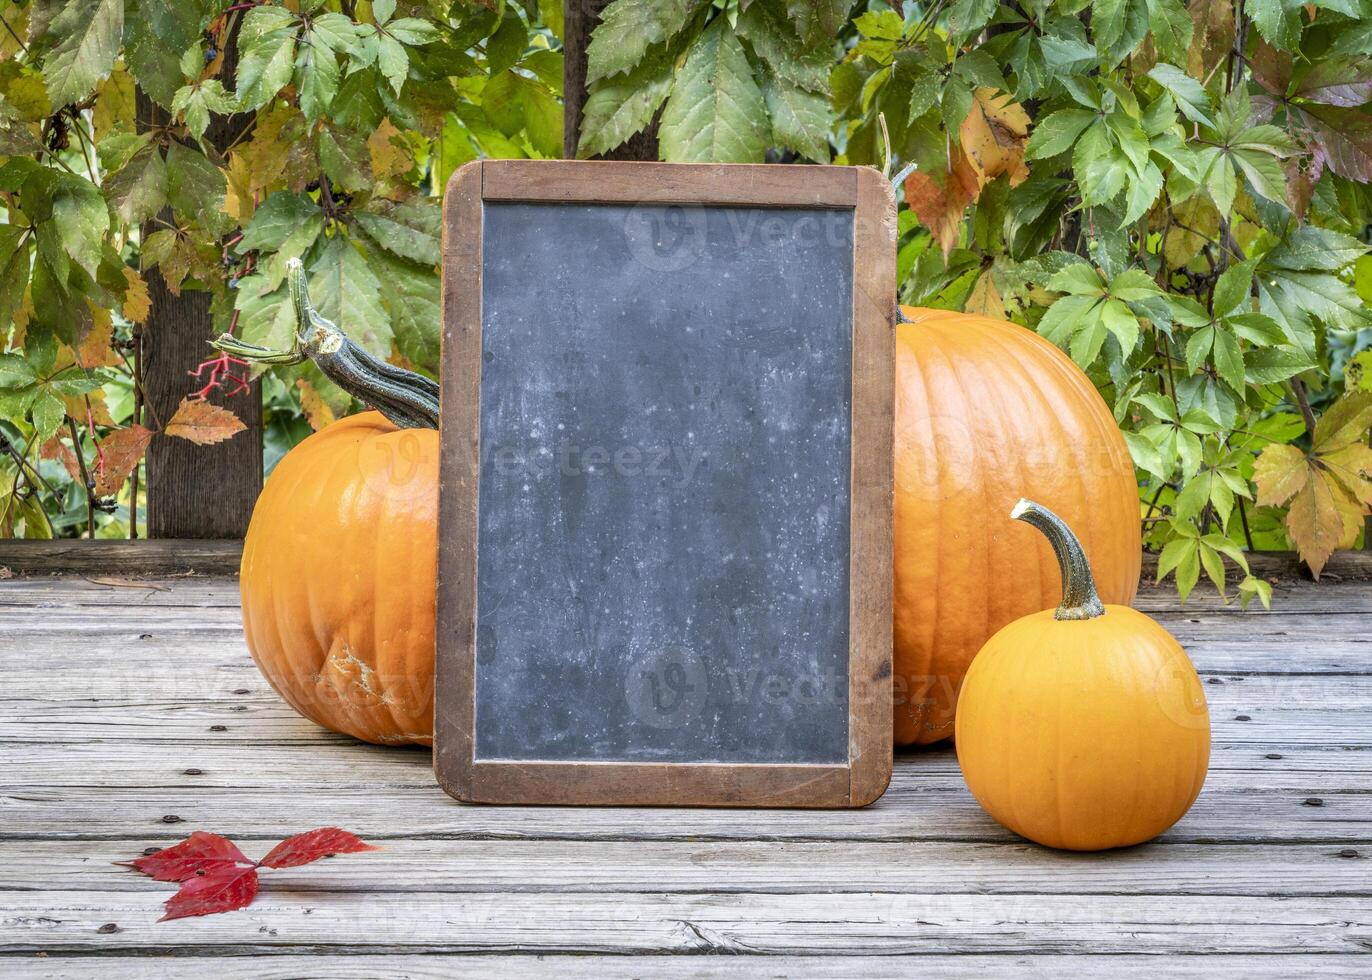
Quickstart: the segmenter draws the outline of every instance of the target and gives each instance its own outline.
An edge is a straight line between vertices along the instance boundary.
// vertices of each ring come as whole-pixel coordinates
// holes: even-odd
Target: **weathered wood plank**
[[[1224,602],[1209,585],[1201,584],[1183,606],[1179,604],[1174,586],[1170,581],[1157,585],[1145,576],[1135,606],[1148,612],[1185,616],[1199,614],[1218,614],[1228,617],[1305,616],[1330,614],[1372,614],[1372,591],[1354,577],[1336,580],[1328,575],[1318,583],[1294,577],[1280,578],[1273,586],[1273,610],[1267,611],[1256,604],[1243,611],[1235,602]],[[64,605],[110,605],[141,604],[144,598],[128,591],[93,584],[78,576],[46,576],[0,581],[0,605],[25,604],[32,600],[57,601]],[[223,574],[159,580],[169,590],[158,595],[158,605],[213,605],[238,608],[238,582],[230,576],[237,572],[236,542],[190,542],[194,548],[214,549],[221,546],[235,556]],[[157,547],[164,542],[96,542],[94,546]],[[103,574],[126,574],[113,567],[105,566],[82,573],[95,576]],[[77,546],[75,541],[34,543],[48,547]],[[15,547],[25,547],[28,542],[16,542]]]
[[[273,840],[320,825],[340,825],[365,837],[609,840],[732,840],[1009,841],[1017,839],[983,812],[959,781],[897,780],[881,801],[846,818],[829,811],[572,808],[465,806],[448,799],[436,786],[344,788],[296,792],[286,785],[265,789],[148,786],[86,789],[22,787],[0,789],[0,840],[41,839],[179,839],[194,829],[210,829],[241,839]],[[1207,787],[1189,812],[1163,839],[1176,842],[1289,843],[1347,842],[1355,847],[1372,840],[1372,793],[1341,790],[1338,778],[1316,776],[1309,786],[1286,789]],[[194,753],[181,757],[194,766]]]
[[[1049,851],[1028,843],[834,842],[641,842],[628,849],[622,842],[570,841],[442,841],[375,839],[386,848],[377,854],[269,873],[272,890],[346,892],[368,895],[421,892],[466,893],[642,892],[647,885],[662,893],[752,893],[783,894],[870,892],[940,895],[989,894],[1291,896],[1372,896],[1367,866],[1372,852],[1335,844],[1274,846],[1195,844],[1146,845],[1103,856]],[[168,887],[111,863],[139,856],[144,848],[123,841],[0,842],[0,867],[7,868],[4,887],[13,891],[133,891],[167,895]],[[245,845],[249,857],[265,855],[270,842]]]
[[[1366,977],[1366,957],[1343,954],[1245,954],[1173,953],[1169,955],[931,955],[922,953],[900,956],[673,956],[593,957],[574,955],[389,954],[336,957],[259,950],[277,955],[240,956],[203,954],[143,955],[132,958],[73,956],[0,956],[0,973],[18,980],[85,978],[97,970],[102,980],[204,980],[372,980],[379,976],[405,977],[411,980],[447,980],[462,976],[604,980],[651,977],[661,980],[728,980],[760,976],[807,977],[822,980],[903,980],[915,975],[961,980],[1088,975],[1134,980],[1165,980],[1203,976],[1217,980],[1259,980],[1263,978],[1320,977],[1324,980]]]
[[[0,697],[0,743],[69,743],[99,740],[180,743],[201,739],[211,743],[315,744],[348,745],[354,741],[327,731],[298,716],[269,692],[249,662],[239,669],[229,665],[204,673],[185,674],[184,668],[164,663],[144,673],[127,664],[102,680],[87,684],[77,671],[68,685],[49,678],[48,691],[29,681],[16,682],[13,691]],[[1372,745],[1372,676],[1331,676],[1215,678],[1225,683],[1206,685],[1214,740],[1221,743],[1308,745]],[[101,693],[90,690],[98,683]]]
[[[31,575],[74,574],[95,576],[176,575],[192,572],[203,575],[236,575],[241,558],[242,540],[207,540],[161,538],[152,540],[87,539],[25,540],[0,538],[0,565],[16,574]],[[252,499],[260,488],[260,447],[257,451],[259,476],[248,500],[248,508],[227,520],[243,520],[245,526]],[[260,441],[260,433],[248,418],[249,430],[233,443]],[[245,399],[237,407],[241,409],[249,405],[252,399]],[[206,453],[206,449],[192,447],[192,451]]]
[[[313,747],[233,743],[197,744],[181,752],[167,753],[164,746],[118,742],[6,744],[3,755],[9,772],[22,773],[22,788],[163,787],[181,792],[207,787],[251,789],[289,788],[303,792],[347,788],[426,788],[433,785],[430,754],[426,749],[371,746],[359,743],[323,752]],[[1357,747],[1220,744],[1214,745],[1207,785],[1209,790],[1252,788],[1291,791],[1321,791],[1333,784],[1344,790],[1372,791],[1372,746]],[[944,745],[934,749],[897,755],[893,779],[897,789],[917,782],[921,785],[961,780],[952,746]]]
[[[596,893],[413,893],[365,896],[325,892],[301,893],[267,887],[249,910],[158,925],[164,893],[56,891],[0,893],[7,912],[0,922],[0,952],[164,949],[168,946],[254,948],[321,946],[340,952],[381,948],[446,952],[505,949],[531,952],[821,954],[1001,952],[1006,953],[1129,953],[1145,946],[1152,952],[1365,952],[1372,943],[1372,904],[1362,898],[1299,898],[1101,895],[1085,902],[1075,895],[925,895],[880,893],[778,895],[751,893],[692,895],[617,893],[611,902]]]

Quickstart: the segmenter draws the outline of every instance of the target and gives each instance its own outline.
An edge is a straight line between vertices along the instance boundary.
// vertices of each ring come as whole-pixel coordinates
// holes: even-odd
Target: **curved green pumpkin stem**
[[[376,357],[347,337],[336,325],[319,315],[311,305],[306,277],[300,259],[293,258],[288,261],[287,279],[296,317],[296,332],[290,350],[281,351],[246,343],[226,333],[211,345],[235,357],[265,365],[287,365],[312,360],[326,376],[344,390],[378,411],[400,428],[438,428],[439,410],[439,391],[437,383],[424,376],[392,365]]]
[[[1087,558],[1079,541],[1068,525],[1050,509],[1021,497],[1012,510],[1010,516],[1034,526],[1048,538],[1058,562],[1062,578],[1062,600],[1054,615],[1056,620],[1086,620],[1104,615],[1106,611],[1098,595]]]

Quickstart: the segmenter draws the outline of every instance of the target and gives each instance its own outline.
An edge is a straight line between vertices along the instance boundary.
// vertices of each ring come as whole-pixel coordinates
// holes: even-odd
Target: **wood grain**
[[[1372,671],[1369,590],[1357,582],[1283,582],[1275,612],[1242,612],[1202,598],[1181,609],[1159,589],[1142,598],[1190,650],[1207,682],[1216,737],[1209,779],[1193,810],[1153,844],[1099,855],[1054,853],[1022,842],[987,818],[964,789],[950,747],[899,753],[889,792],[859,812],[456,806],[432,782],[427,751],[369,746],[317,729],[277,700],[251,663],[241,637],[233,579],[161,579],[167,591],[100,588],[79,578],[0,581],[6,684],[0,702],[0,976],[196,977],[545,976],[1015,976],[1074,972],[1129,977],[1364,976],[1372,938],[1367,863],[1372,857]],[[344,825],[385,849],[273,874],[249,911],[169,924],[155,922],[171,889],[110,864],[167,844],[200,827],[228,834],[257,858],[285,834],[324,824]]]
[[[492,160],[484,163],[483,197],[491,201],[524,201],[652,204],[731,205],[759,207],[855,208],[858,203],[858,168],[833,166],[758,164],[700,164],[587,161]],[[894,296],[895,278],[887,286]]]
[[[0,538],[0,566],[20,575],[77,574],[96,576],[174,575],[189,573],[205,575],[237,575],[241,561],[242,540],[194,540],[165,538],[155,540],[81,539],[29,540]]]

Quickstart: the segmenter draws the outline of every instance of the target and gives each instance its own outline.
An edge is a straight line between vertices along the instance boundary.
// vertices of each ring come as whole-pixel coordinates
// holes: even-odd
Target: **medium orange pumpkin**
[[[244,544],[240,585],[246,639],[254,660],[274,689],[301,714],[328,728],[379,744],[432,743],[438,478],[437,385],[430,380],[382,362],[357,346],[311,308],[299,260],[291,260],[287,273],[300,330],[290,351],[272,351],[225,336],[215,345],[232,354],[264,363],[296,363],[311,358],[326,375],[376,408],[328,425],[292,449],[276,466],[256,504]]]
[[[1042,531],[1061,560],[1062,605],[1021,618],[998,631],[978,653],[966,677],[956,713],[956,751],[967,785],[977,800],[998,822],[1024,837],[1057,849],[1094,850],[1133,845],[1154,838],[1182,817],[1199,794],[1206,775],[1210,748],[1210,728],[1203,686],[1183,649],[1163,627],[1127,605],[1102,604],[1092,582],[1091,569],[1072,531],[1055,513],[1022,499],[1010,514]]]
[[[908,322],[898,325],[895,405],[894,622],[895,743],[933,743],[952,736],[958,690],[971,660],[992,633],[1021,616],[1056,605],[1060,597],[1059,573],[1049,544],[1031,529],[1002,519],[1021,494],[1046,503],[1078,529],[1105,601],[1128,605],[1136,593],[1142,557],[1137,485],[1127,446],[1110,412],[1086,375],[1057,347],[1024,327],[987,317],[902,307]]]

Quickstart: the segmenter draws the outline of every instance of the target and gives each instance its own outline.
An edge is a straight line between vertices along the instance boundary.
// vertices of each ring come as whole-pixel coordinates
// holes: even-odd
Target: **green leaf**
[[[1204,147],[1197,153],[1202,176],[1201,180],[1213,202],[1222,215],[1227,215],[1231,210],[1238,190],[1236,177],[1233,169],[1229,164],[1225,153],[1218,147]]]
[[[395,255],[426,265],[437,265],[440,260],[441,216],[439,209],[433,201],[425,198],[416,197],[398,204],[385,201],[374,201],[367,210],[357,212],[354,217],[370,238]]]
[[[1144,406],[1157,418],[1173,422],[1177,422],[1177,416],[1172,402],[1162,395],[1155,392],[1145,392],[1135,396],[1133,401]]]
[[[110,205],[121,220],[127,225],[137,225],[155,216],[167,203],[167,175],[163,158],[156,144],[146,141],[143,146],[118,170],[105,178],[104,191]]]
[[[1057,111],[1045,117],[1036,124],[1030,136],[1026,149],[1026,159],[1037,159],[1055,156],[1071,148],[1084,130],[1099,117],[1094,113],[1083,108],[1069,108]]]
[[[1282,50],[1293,50],[1299,42],[1301,36],[1300,5],[1298,0],[1249,0],[1243,8],[1262,36],[1275,47]]]
[[[433,374],[437,374],[440,345],[440,325],[442,321],[439,279],[432,266],[420,266],[394,257],[385,251],[374,249],[369,251],[367,262],[382,285],[381,300],[389,315],[396,348],[414,365]]]
[[[17,353],[0,353],[0,388],[7,389],[16,389],[35,384],[37,380],[37,376],[33,368],[23,356]]]
[[[1128,14],[1129,0],[1096,0],[1092,4],[1091,26],[1096,43],[1102,49],[1111,48],[1123,38]]]
[[[212,113],[229,114],[237,108],[236,97],[224,89],[222,83],[215,79],[209,79],[198,84],[185,86],[178,90],[172,102],[172,112],[182,116],[193,136],[198,140],[202,138],[209,124]]]
[[[329,42],[331,35],[313,28],[302,35],[295,60],[294,75],[300,108],[307,121],[314,122],[325,115],[338,91],[340,80],[340,70],[336,56]]]
[[[30,412],[35,430],[35,442],[45,442],[56,434],[66,415],[64,403],[58,396],[46,391],[40,391],[30,407]]]
[[[310,293],[320,314],[333,322],[352,339],[380,358],[390,357],[392,336],[389,317],[380,302],[381,282],[355,246],[340,235],[328,241],[307,267]]]
[[[507,8],[499,27],[486,43],[487,70],[492,77],[518,64],[528,45],[528,30],[523,20],[512,6]]]
[[[1244,361],[1239,342],[1232,332],[1218,326],[1215,330],[1215,339],[1212,354],[1218,377],[1237,392],[1242,393],[1244,389]]]
[[[1212,307],[1216,315],[1223,316],[1234,311],[1250,297],[1256,259],[1250,259],[1243,262],[1232,265],[1219,276],[1215,285],[1212,298]]]
[[[239,57],[236,76],[236,95],[241,106],[246,110],[255,110],[270,101],[292,78],[295,48],[294,15],[284,8],[271,5],[255,6],[245,14],[238,37]]]
[[[1036,326],[1037,331],[1047,339],[1061,347],[1066,345],[1071,336],[1085,323],[1085,319],[1099,303],[1098,296],[1070,295],[1057,300],[1044,314]]]
[[[587,49],[587,82],[593,82],[602,78],[630,71],[642,61],[651,46],[664,43],[677,35],[704,5],[704,0],[619,0],[604,10]]]
[[[31,236],[25,237],[24,229],[12,224],[0,225],[0,324],[8,324],[21,304],[28,284],[33,246]]]
[[[1141,301],[1160,294],[1161,290],[1149,275],[1141,269],[1131,268],[1122,272],[1111,281],[1108,292],[1115,298],[1129,302]]]
[[[394,92],[399,95],[408,76],[409,68],[409,57],[403,46],[396,40],[388,35],[380,35],[377,40],[378,46],[377,66],[383,77],[389,81]]]
[[[785,81],[768,76],[763,83],[764,96],[772,122],[773,144],[790,148],[811,161],[826,163],[830,160],[829,133],[831,122],[830,102],[827,96],[806,91]]]
[[[168,147],[166,164],[168,178],[167,198],[174,212],[185,221],[196,221],[209,230],[222,230],[227,226],[222,209],[226,187],[224,174],[198,150],[173,142]]]
[[[777,78],[809,91],[829,94],[829,76],[833,61],[830,46],[806,44],[796,33],[793,24],[786,19],[778,0],[752,0],[740,14],[737,23],[737,30]]]
[[[1175,99],[1178,107],[1187,118],[1213,128],[1215,124],[1211,114],[1211,105],[1209,95],[1199,81],[1192,78],[1180,69],[1171,64],[1159,63],[1148,73],[1148,77],[1157,82]]]
[[[696,42],[678,76],[673,90],[664,110],[658,130],[663,159],[680,162],[762,162],[769,136],[765,103],[740,43],[723,18],[717,18]]]
[[[954,0],[948,11],[947,20],[949,30],[952,35],[962,37],[981,30],[990,20],[998,5],[998,0]]]
[[[523,122],[525,132],[533,149],[545,158],[560,158],[563,150],[563,106],[547,88],[539,83],[526,79],[521,88],[520,102],[523,110]]]
[[[73,178],[64,183],[61,190],[54,195],[52,205],[52,221],[69,257],[79,265],[94,279],[103,253],[103,239],[110,226],[109,210],[98,188],[83,179]]]
[[[649,56],[627,75],[602,79],[593,86],[583,108],[578,156],[584,158],[606,153],[616,148],[648,125],[671,89],[674,76],[674,66],[666,56]]]
[[[1149,28],[1159,55],[1168,61],[1181,62],[1186,60],[1193,33],[1193,22],[1181,0],[1147,0],[1149,16]]]
[[[242,238],[236,247],[236,251],[243,254],[251,250],[270,252],[280,249],[295,227],[322,213],[319,208],[308,196],[287,191],[275,191],[255,211],[251,220],[244,230]]]
[[[1137,318],[1123,301],[1116,299],[1111,299],[1102,304],[1101,319],[1104,326],[1118,341],[1124,357],[1128,358],[1137,344],[1139,333],[1139,324]]]
[[[50,33],[58,41],[42,64],[49,97],[53,106],[60,106],[79,101],[90,94],[99,80],[109,74],[119,51],[124,21],[124,0],[67,0],[66,4],[50,25]]]
[[[1086,296],[1103,296],[1106,289],[1105,283],[1097,270],[1086,262],[1077,262],[1061,269],[1050,276],[1045,284],[1047,288],[1054,291]]]
[[[319,158],[321,168],[336,186],[348,192],[360,192],[370,190],[372,182],[371,161],[366,139],[363,134],[351,129],[326,124],[319,131]]]
[[[1105,204],[1115,197],[1124,189],[1126,178],[1132,167],[1128,159],[1118,150],[1109,137],[1107,126],[1098,123],[1087,128],[1077,141],[1073,151],[1073,168],[1082,192],[1083,202],[1089,206]]]

